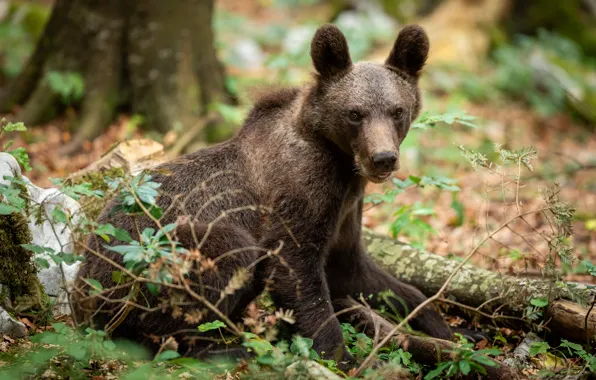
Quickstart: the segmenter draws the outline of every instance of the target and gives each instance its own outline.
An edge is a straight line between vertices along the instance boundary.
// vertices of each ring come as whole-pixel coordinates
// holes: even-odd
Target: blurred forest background
[[[226,139],[238,129],[256,94],[272,86],[299,85],[310,79],[309,41],[318,25],[332,21],[346,33],[354,60],[383,60],[401,24],[416,22],[427,28],[431,41],[431,56],[422,81],[427,114],[473,117],[473,127],[458,124],[437,128],[412,130],[402,148],[403,164],[397,179],[425,175],[451,179],[455,188],[396,191],[395,183],[371,186],[369,193],[387,193],[382,203],[372,201],[365,215],[365,225],[378,232],[387,233],[438,254],[460,256],[475,243],[474,237],[483,223],[501,218],[506,200],[489,188],[496,185],[469,166],[457,146],[462,145],[495,158],[494,143],[513,150],[536,145],[540,157],[532,172],[525,173],[521,201],[536,202],[538,192],[551,182],[560,183],[563,197],[576,208],[574,241],[580,262],[565,269],[569,279],[593,282],[585,262],[596,262],[596,71],[596,4],[593,0],[551,1],[485,0],[390,0],[368,1],[346,0],[320,1],[315,0],[176,1],[0,1],[0,110],[7,118],[25,122],[30,130],[16,139],[16,146],[27,146],[33,169],[26,175],[40,186],[48,186],[51,178],[65,176],[95,161],[116,142],[144,135],[162,143],[171,157]],[[540,273],[546,259],[538,246],[528,252],[527,236],[505,229],[474,260],[477,265],[510,272]]]
[[[371,230],[456,261],[474,252],[471,262],[479,267],[523,277],[545,277],[553,284],[569,283],[596,284],[596,0],[499,0],[175,0],[0,0],[0,117],[27,125],[27,130],[1,128],[15,140],[9,152],[19,160],[27,176],[36,186],[53,187],[52,178],[63,178],[97,161],[122,141],[146,137],[162,144],[168,159],[230,138],[239,128],[258,94],[277,86],[300,86],[311,79],[310,41],[317,27],[331,21],[346,34],[353,59],[383,62],[401,26],[419,22],[429,34],[431,43],[430,57],[421,81],[424,99],[423,112],[401,147],[401,169],[389,183],[368,186],[363,224]],[[518,218],[474,249],[490,229],[524,210],[539,210],[550,194],[550,204],[561,205],[546,189],[557,183],[560,198],[574,207],[572,235],[563,219],[573,213],[562,205],[552,219],[538,212]],[[526,335],[524,331],[501,328],[490,342],[509,354]],[[372,341],[348,325],[345,338],[352,353],[362,358],[370,353]],[[596,357],[575,344],[570,366],[580,363],[583,373],[596,369]],[[537,322],[550,298],[550,290],[547,298],[530,299],[523,318]],[[543,368],[557,368],[558,359],[543,355]],[[29,332],[48,331],[49,327],[26,321]],[[540,343],[531,356],[547,353],[548,344]],[[453,315],[447,319],[454,325],[464,323],[462,318]],[[460,355],[460,372],[470,371]],[[4,338],[0,352],[15,341]],[[406,367],[404,352],[399,347],[401,364]],[[485,340],[475,347],[481,350],[489,343]],[[531,327],[542,332],[542,322]],[[215,323],[204,331],[221,328]],[[464,344],[463,352],[474,352]]]

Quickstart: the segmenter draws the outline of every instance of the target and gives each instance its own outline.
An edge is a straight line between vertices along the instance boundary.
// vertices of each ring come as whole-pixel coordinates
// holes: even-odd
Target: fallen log
[[[553,334],[576,341],[585,342],[589,336],[593,341],[596,337],[596,311],[589,313],[589,308],[583,306],[593,301],[594,286],[571,283],[556,283],[550,279],[516,277],[475,267],[471,265],[464,265],[455,276],[443,296],[461,304],[498,320],[513,316],[516,320],[523,319],[525,310],[531,306],[531,300],[539,298],[549,300],[545,315],[546,325]],[[414,286],[428,296],[434,295],[440,288],[458,265],[459,261],[419,250],[390,238],[378,235],[366,230],[364,234],[364,242],[370,257],[379,265],[401,280]]]

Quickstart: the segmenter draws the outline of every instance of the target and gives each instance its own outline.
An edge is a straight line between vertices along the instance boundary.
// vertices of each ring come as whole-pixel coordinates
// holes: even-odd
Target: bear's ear
[[[316,32],[311,43],[311,55],[314,66],[318,73],[324,78],[328,78],[344,72],[351,67],[352,63],[350,56],[347,40],[341,31],[335,26],[331,24],[327,24],[320,27]]]
[[[430,43],[427,35],[423,28],[418,25],[406,25],[400,32],[388,57],[385,62],[386,65],[394,67],[404,71],[408,74],[416,78],[418,77],[420,71],[424,65],[428,56]]]

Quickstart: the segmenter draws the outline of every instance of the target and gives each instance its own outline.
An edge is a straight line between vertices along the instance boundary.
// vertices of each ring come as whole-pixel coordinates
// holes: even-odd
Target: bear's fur
[[[190,272],[194,290],[214,304],[237,268],[248,268],[250,280],[217,306],[220,311],[237,321],[248,303],[261,292],[266,281],[276,307],[294,310],[296,332],[314,340],[314,349],[329,358],[351,360],[342,340],[339,320],[334,315],[333,300],[391,290],[404,301],[406,307],[396,302],[403,315],[426,299],[419,290],[401,282],[382,270],[368,258],[361,243],[362,198],[367,181],[382,182],[399,167],[399,147],[421,107],[418,79],[429,50],[429,40],[421,27],[411,24],[401,30],[385,63],[352,63],[345,37],[336,26],[325,25],[318,29],[312,41],[311,54],[316,73],[314,82],[302,88],[285,89],[270,93],[255,104],[237,136],[222,144],[187,155],[162,165],[153,172],[153,180],[162,183],[158,204],[163,208],[162,225],[186,218],[173,233],[183,246],[192,251],[208,232],[200,251],[203,256],[218,260],[216,270]],[[112,334],[156,347],[149,335],[165,337],[183,331],[196,330],[197,323],[184,320],[183,314],[205,306],[185,304],[174,317],[171,308],[150,312],[133,308]],[[96,279],[106,288],[113,287],[112,272],[117,269],[93,252],[99,253],[118,263],[122,263],[122,255],[107,250],[101,238],[91,237],[79,277]],[[105,327],[122,303],[84,299],[78,294],[77,319],[92,316],[92,323],[99,328]],[[437,338],[451,338],[450,330],[434,307],[427,307],[410,323],[415,328]],[[139,231],[156,225],[148,218],[109,213],[117,202],[113,201],[106,208],[97,222],[111,223],[137,237]],[[143,295],[136,298],[136,303],[155,306],[157,300],[142,288]],[[206,344],[188,345],[178,339],[187,353],[199,355]],[[160,298],[180,299],[180,295],[162,287]],[[107,294],[116,300],[128,294],[128,288]],[[258,260],[268,251],[280,248],[279,254]],[[220,318],[209,312],[199,323]],[[369,299],[373,307],[381,307],[376,296]],[[88,288],[80,279],[77,287]]]

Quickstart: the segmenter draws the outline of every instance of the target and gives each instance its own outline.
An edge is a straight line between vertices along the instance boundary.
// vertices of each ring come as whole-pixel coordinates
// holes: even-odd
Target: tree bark
[[[454,277],[443,296],[469,307],[476,308],[500,321],[511,321],[505,317],[523,318],[526,309],[532,306],[531,301],[538,298],[549,299],[545,315],[546,326],[555,335],[578,341],[585,342],[587,338],[594,339],[596,332],[596,310],[588,315],[589,309],[581,305],[592,301],[593,287],[581,284],[567,283],[563,284],[543,278],[535,279],[516,277],[478,268],[471,265],[465,265]],[[414,286],[428,296],[432,296],[437,292],[460,262],[418,250],[390,238],[365,231],[364,242],[370,257],[379,265],[401,280]]]
[[[92,139],[100,134],[113,118],[118,108],[123,107],[143,116],[145,127],[165,133],[175,125],[183,126],[192,124],[200,114],[206,112],[206,106],[213,101],[229,102],[231,98],[225,90],[223,69],[216,56],[212,26],[213,0],[148,1],[134,0],[57,0],[42,37],[21,74],[0,93],[0,112],[11,111],[15,105],[23,105],[15,117],[29,125],[36,125],[55,115],[62,108],[61,97],[47,85],[46,74],[52,71],[81,74],[85,82],[84,96],[73,103],[80,108],[75,137],[63,152],[68,153],[79,148],[83,141]],[[197,97],[185,103],[184,94],[192,84],[197,86]],[[183,64],[188,60],[192,66],[190,77],[184,73]]]

